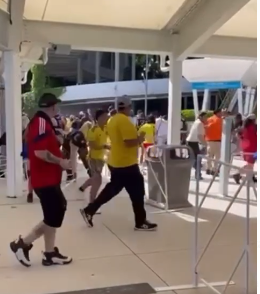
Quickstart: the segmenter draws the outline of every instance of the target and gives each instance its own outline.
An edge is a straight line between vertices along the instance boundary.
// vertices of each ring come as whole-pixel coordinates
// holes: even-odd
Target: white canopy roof
[[[149,0],[97,0],[93,1],[81,0],[10,0],[11,11],[7,5],[8,0],[0,0],[0,48],[8,48],[16,46],[10,35],[18,34],[21,41],[22,52],[27,52],[24,56],[28,59],[32,58],[29,53],[32,47],[48,47],[54,44],[63,44],[70,45],[74,49],[147,53],[156,54],[174,52],[177,58],[183,59],[189,56],[220,56],[240,58],[256,58],[257,18],[257,0]],[[8,13],[9,9],[12,23],[11,25]]]
[[[224,59],[203,59],[185,60],[183,63],[183,76],[190,82],[212,82],[235,81],[240,81],[246,86],[256,87],[257,81],[257,64],[255,61],[247,60],[240,60],[230,59],[232,60]]]

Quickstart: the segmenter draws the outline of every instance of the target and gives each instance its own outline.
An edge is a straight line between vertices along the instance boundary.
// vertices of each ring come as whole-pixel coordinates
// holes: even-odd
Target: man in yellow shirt
[[[157,225],[149,222],[146,218],[146,212],[144,206],[144,194],[145,196],[144,180],[138,165],[138,151],[139,145],[143,143],[144,139],[144,135],[142,132],[139,136],[136,128],[130,120],[129,117],[131,109],[131,99],[125,96],[118,98],[118,112],[109,119],[107,126],[107,130],[111,143],[111,150],[108,159],[108,165],[111,173],[111,177],[110,181],[101,192],[96,199],[85,208],[83,212],[84,219],[89,226],[93,227],[93,216],[101,206],[109,201],[118,194],[125,188],[129,195],[132,202],[132,205],[135,216],[135,230],[153,230],[157,228]]]
[[[91,177],[80,187],[80,191],[84,192],[87,187],[91,186],[90,195],[90,203],[92,203],[95,199],[102,182],[102,175],[101,175],[104,164],[104,160],[105,150],[109,148],[107,145],[107,135],[105,129],[104,129],[107,122],[108,117],[107,113],[103,110],[97,110],[95,117],[97,123],[88,130],[87,139],[89,145],[88,162],[91,174]]]

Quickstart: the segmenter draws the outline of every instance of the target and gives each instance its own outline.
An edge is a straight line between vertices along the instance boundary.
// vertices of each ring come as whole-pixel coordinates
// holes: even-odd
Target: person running
[[[89,165],[91,172],[92,177],[85,181],[79,189],[83,193],[87,187],[91,186],[90,195],[90,203],[94,202],[96,198],[99,189],[102,183],[102,170],[104,165],[104,161],[105,151],[110,149],[107,143],[107,134],[105,128],[108,118],[107,112],[103,110],[97,110],[95,117],[96,123],[89,131],[87,136],[89,147],[88,159]],[[84,214],[84,210],[81,210],[81,213]]]
[[[39,100],[39,110],[32,119],[29,124],[27,137],[31,175],[31,184],[35,193],[39,198],[43,213],[43,219],[29,234],[22,238],[21,236],[16,240],[10,243],[10,247],[17,259],[23,266],[27,267],[31,266],[29,253],[33,246],[33,242],[41,237],[44,237],[45,245],[45,252],[43,252],[42,263],[45,267],[57,264],[62,265],[72,263],[72,258],[61,254],[55,245],[56,229],[61,227],[66,212],[67,202],[61,189],[62,169],[69,169],[69,161],[62,158],[60,148],[51,119],[57,112],[57,103],[61,102],[55,95],[46,93],[41,96]]]
[[[108,159],[108,165],[111,175],[110,181],[100,193],[96,199],[83,210],[83,215],[84,219],[89,226],[93,228],[93,217],[100,207],[116,196],[125,188],[128,193],[131,200],[135,217],[135,230],[153,230],[157,228],[157,224],[151,223],[146,219],[146,212],[144,206],[144,198],[145,192],[144,183],[144,179],[140,171],[138,164],[138,151],[139,145],[143,143],[144,139],[144,135],[143,133],[138,136],[137,129],[128,118],[131,110],[131,100],[127,97],[118,97],[118,112],[107,122],[107,130],[111,143],[111,150]]]
[[[246,163],[243,168],[245,170],[249,170],[253,172],[254,168],[254,165],[256,161],[254,154],[257,152],[257,133],[256,118],[255,114],[249,114],[245,119],[242,127],[239,132],[240,142],[240,147],[242,151],[243,155],[243,158]],[[241,175],[242,174],[238,173],[233,175],[234,180],[238,184],[240,183]],[[253,181],[257,183],[257,180],[255,176],[253,176]]]
[[[142,165],[144,160],[145,154],[145,150],[147,150],[147,148],[154,145],[155,141],[155,118],[153,115],[149,115],[146,122],[139,128],[138,132],[139,134],[144,133],[145,135],[145,139],[141,148],[140,162]]]

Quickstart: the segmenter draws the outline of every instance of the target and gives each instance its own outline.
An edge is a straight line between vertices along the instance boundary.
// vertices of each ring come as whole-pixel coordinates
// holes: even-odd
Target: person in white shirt
[[[202,179],[201,174],[201,161],[199,164],[199,170],[197,170],[198,164],[198,156],[201,152],[200,149],[200,145],[205,146],[206,146],[205,135],[205,130],[204,123],[206,122],[207,116],[206,112],[201,112],[198,117],[193,124],[186,140],[187,144],[192,150],[194,154],[195,160],[194,166],[195,170],[195,174],[196,178]]]
[[[162,116],[156,119],[155,129],[155,133],[157,145],[162,145],[167,144],[167,140],[168,126],[167,116],[165,115],[166,116]]]

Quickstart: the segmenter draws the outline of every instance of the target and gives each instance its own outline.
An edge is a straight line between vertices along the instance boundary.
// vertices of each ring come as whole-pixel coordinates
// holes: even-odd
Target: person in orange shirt
[[[206,174],[215,175],[213,174],[218,173],[218,163],[216,162],[215,161],[213,165],[212,163],[212,159],[219,160],[220,158],[221,147],[222,125],[223,118],[222,117],[222,111],[220,110],[215,110],[213,116],[209,118],[208,119],[205,125],[205,137],[207,144],[207,155],[208,157]]]

